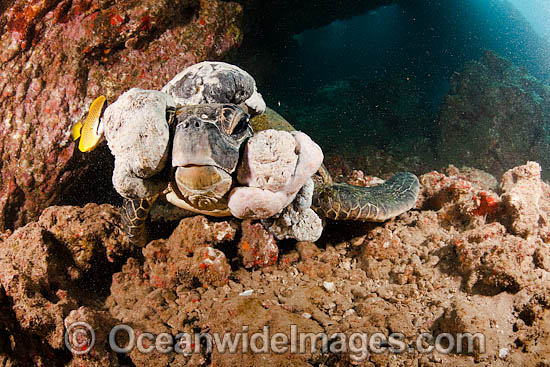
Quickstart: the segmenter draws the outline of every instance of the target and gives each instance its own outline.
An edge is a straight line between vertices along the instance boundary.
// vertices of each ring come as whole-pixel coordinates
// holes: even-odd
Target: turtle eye
[[[249,115],[234,106],[227,105],[222,108],[221,115],[221,125],[225,133],[229,135],[238,135],[247,129],[249,120]]]
[[[235,126],[233,130],[232,135],[239,135],[247,129],[249,121],[249,116],[245,115],[241,117],[238,122]]]

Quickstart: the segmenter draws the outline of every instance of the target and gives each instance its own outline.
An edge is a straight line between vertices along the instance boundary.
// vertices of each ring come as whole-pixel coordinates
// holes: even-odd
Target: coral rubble
[[[133,348],[125,357],[137,366],[160,366],[182,364],[193,366],[280,364],[284,360],[295,365],[345,365],[352,363],[381,367],[396,359],[400,364],[437,365],[537,365],[548,359],[550,309],[548,276],[550,272],[549,186],[540,179],[540,166],[533,161],[506,172],[497,188],[494,177],[479,170],[450,166],[442,173],[434,171],[421,175],[422,192],[415,209],[384,223],[328,223],[324,236],[315,243],[290,241],[282,246],[258,221],[213,221],[201,215],[182,219],[167,239],[154,239],[143,248],[132,248],[121,231],[119,211],[108,205],[89,204],[85,207],[49,207],[37,221],[3,236],[0,245],[0,361],[8,365],[121,366],[121,362],[108,344],[108,333],[115,325],[126,324],[138,335],[207,334],[249,332],[290,333],[291,324],[305,333],[399,333],[405,345],[415,345],[417,336],[426,332],[435,334],[482,333],[486,339],[474,341],[470,352],[447,354],[438,350],[428,353],[368,353],[365,361],[357,362],[358,353],[310,350],[306,353],[224,353],[215,348],[210,351],[205,343],[179,345],[182,352],[161,353],[149,341],[144,347],[153,346],[149,354]],[[96,330],[95,348],[88,354],[67,353],[62,337],[74,322],[85,322]],[[349,180],[366,185],[377,180],[358,171]],[[26,356],[27,342],[34,354]],[[83,337],[83,348],[92,341]],[[117,336],[117,342],[123,345],[125,338]]]

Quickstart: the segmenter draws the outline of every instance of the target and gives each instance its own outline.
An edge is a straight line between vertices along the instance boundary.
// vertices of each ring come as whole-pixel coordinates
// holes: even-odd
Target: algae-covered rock
[[[105,264],[128,251],[129,243],[119,226],[120,220],[119,211],[109,205],[90,204],[83,208],[73,207],[49,207],[38,220],[16,230],[10,236],[0,243],[0,283],[8,296],[14,316],[19,324],[22,332],[40,337],[53,348],[59,349],[63,347],[64,318],[83,301],[81,293],[77,285],[93,273],[97,284],[101,284],[106,274],[97,274],[99,266],[105,267]],[[90,302],[89,293],[85,301]]]
[[[504,208],[509,220],[508,225],[512,233],[527,238],[532,237],[549,225],[548,220],[548,212],[545,211],[543,199],[544,191],[548,191],[547,185],[541,179],[541,168],[539,164],[535,162],[529,162],[525,165],[516,167],[507,171],[503,176],[501,184],[502,196]]]
[[[254,266],[259,267],[273,265],[277,262],[279,250],[277,243],[272,234],[266,231],[261,223],[254,223],[250,220],[244,220],[241,225],[242,235],[238,245],[238,253],[242,260],[244,267],[249,268]]]
[[[525,70],[514,65],[508,60],[488,51],[480,60],[468,63],[461,72],[454,75],[451,81],[451,89],[440,108],[438,121],[439,135],[436,150],[442,162],[460,164],[481,169],[499,177],[506,170],[530,160],[538,161],[545,168],[550,167],[549,142],[546,137],[550,121],[550,87],[530,76]]]

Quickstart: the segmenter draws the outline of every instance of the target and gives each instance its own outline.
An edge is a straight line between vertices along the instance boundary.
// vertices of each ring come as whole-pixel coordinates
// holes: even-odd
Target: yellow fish
[[[89,152],[96,148],[103,136],[103,126],[101,117],[104,110],[104,106],[106,101],[106,97],[102,95],[95,99],[90,106],[89,111],[83,124],[81,119],[73,126],[72,131],[73,139],[76,140],[80,138],[78,147],[81,152]]]

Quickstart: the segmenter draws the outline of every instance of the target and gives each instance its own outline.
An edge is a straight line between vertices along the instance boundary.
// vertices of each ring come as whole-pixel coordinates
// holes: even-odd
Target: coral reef
[[[0,7],[0,112],[3,160],[0,199],[0,229],[15,228],[38,216],[41,210],[60,201],[74,179],[86,173],[85,165],[70,139],[70,126],[80,118],[91,101],[100,94],[105,94],[110,102],[130,88],[158,89],[185,67],[205,59],[219,59],[229,50],[238,46],[243,38],[240,28],[243,7],[233,2],[186,0],[157,2],[148,0],[132,1],[53,1],[30,2],[18,0],[6,2]]]
[[[278,332],[289,334],[292,324],[301,332],[321,333],[400,333],[405,346],[415,346],[420,333],[483,333],[486,341],[475,340],[472,351],[448,354],[436,349],[429,353],[368,353],[361,362],[361,351],[310,350],[306,353],[224,353],[215,348],[210,351],[204,342],[180,344],[181,352],[160,353],[148,339],[143,347],[153,347],[149,354],[134,348],[124,358],[137,366],[189,365],[194,366],[216,366],[276,364],[344,366],[351,364],[385,366],[391,363],[431,366],[484,364],[494,366],[519,365],[542,365],[548,358],[550,307],[548,299],[550,263],[549,186],[540,179],[540,166],[532,161],[506,172],[497,189],[494,177],[478,170],[451,166],[442,173],[433,171],[421,176],[422,194],[415,209],[384,223],[328,223],[328,229],[317,243],[303,241],[279,247],[273,236],[259,222],[213,221],[201,216],[183,219],[167,239],[155,239],[142,249],[131,248],[121,232],[119,211],[108,205],[79,207],[49,207],[38,220],[2,237],[0,249],[0,361],[8,365],[118,366],[124,364],[110,349],[107,338],[109,329],[121,323],[131,326],[137,336],[146,332],[174,337],[180,333],[261,333],[267,325],[271,336]],[[95,346],[89,354],[68,353],[63,344],[63,333],[73,322],[86,322],[96,330]],[[377,180],[357,171],[350,180],[367,185]],[[92,341],[83,336],[81,348]],[[307,198],[294,202],[307,204]],[[29,344],[34,352],[28,355]]]
[[[550,143],[545,136],[549,128],[550,114],[550,87],[530,76],[525,69],[518,68],[506,59],[488,50],[480,60],[468,63],[460,73],[455,73],[451,81],[451,89],[441,105],[438,119],[439,133],[436,150],[442,162],[459,164],[478,168],[497,176],[509,169],[528,160],[538,161],[544,168],[550,167],[549,155]]]

